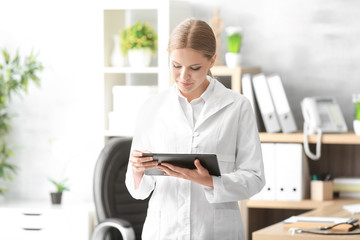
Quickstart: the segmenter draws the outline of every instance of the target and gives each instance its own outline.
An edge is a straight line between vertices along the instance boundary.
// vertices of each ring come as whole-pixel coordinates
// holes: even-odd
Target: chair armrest
[[[109,218],[95,226],[95,228],[93,232],[91,240],[103,240],[107,231],[111,228],[113,228],[118,229],[121,234],[123,238],[123,240],[135,240],[135,233],[131,225],[128,221],[121,219],[113,218]]]

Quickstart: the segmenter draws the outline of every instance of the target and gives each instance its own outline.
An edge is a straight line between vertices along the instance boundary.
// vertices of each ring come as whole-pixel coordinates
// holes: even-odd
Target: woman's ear
[[[214,66],[216,58],[217,57],[215,53],[210,60],[210,68],[212,68]]]

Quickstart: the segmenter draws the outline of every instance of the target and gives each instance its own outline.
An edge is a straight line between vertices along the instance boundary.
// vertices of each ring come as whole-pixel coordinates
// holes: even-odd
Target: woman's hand
[[[157,161],[153,161],[153,157],[142,157],[142,153],[146,153],[145,152],[149,153],[149,151],[145,151],[133,150],[130,155],[130,159],[129,160],[132,166],[133,173],[134,179],[134,183],[135,189],[137,189],[141,181],[144,174],[144,170],[146,170],[154,167],[158,165]]]
[[[196,169],[190,169],[178,167],[168,163],[160,163],[162,164],[157,166],[158,169],[164,171],[166,175],[186,179],[205,186],[213,188],[213,182],[212,178],[207,169],[206,169],[201,165],[199,160],[197,158],[194,162]]]

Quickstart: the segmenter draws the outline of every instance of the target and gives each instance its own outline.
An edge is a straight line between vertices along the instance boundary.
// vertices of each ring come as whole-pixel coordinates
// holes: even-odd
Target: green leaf
[[[12,64],[14,64],[18,65],[19,61],[20,61],[19,50],[16,51],[16,56],[15,57],[12,61]]]
[[[4,49],[3,50],[3,54],[6,65],[7,63],[8,65],[10,57],[8,52]]]
[[[69,189],[66,185],[66,183],[68,179],[64,179],[64,180],[58,182],[50,178],[48,178],[49,181],[54,184],[57,189],[57,192],[69,191]]]
[[[0,168],[0,178],[5,178],[5,170],[1,165]]]

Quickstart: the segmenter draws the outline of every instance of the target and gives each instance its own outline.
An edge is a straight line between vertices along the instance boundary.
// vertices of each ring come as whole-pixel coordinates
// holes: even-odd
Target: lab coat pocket
[[[225,173],[233,172],[235,167],[235,156],[233,155],[228,155],[218,154],[218,161],[220,170],[222,174]]]
[[[217,209],[215,210],[214,221],[214,239],[231,240],[233,240],[240,239],[240,235],[239,230],[241,225],[241,221],[239,219],[239,210],[229,209]]]

